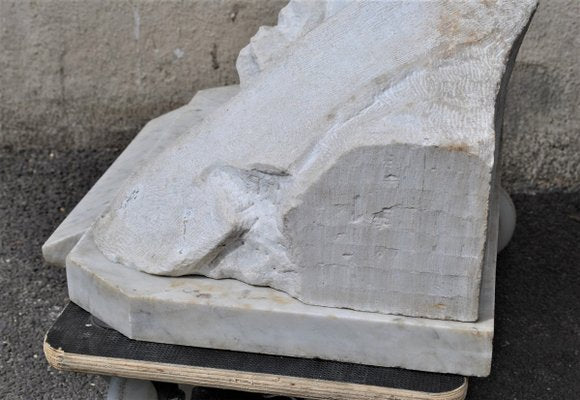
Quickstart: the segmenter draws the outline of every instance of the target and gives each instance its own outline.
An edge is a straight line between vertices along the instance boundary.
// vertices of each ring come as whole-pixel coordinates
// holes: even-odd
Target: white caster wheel
[[[152,382],[152,381],[141,380],[112,377],[110,381],[106,400],[186,400],[186,395],[176,384]]]
[[[152,382],[139,380],[113,377],[110,380],[107,396],[107,400],[136,400],[140,399],[145,400],[158,400],[157,391]]]
[[[498,244],[497,251],[498,253],[507,246],[513,235],[516,224],[516,212],[515,207],[508,193],[500,186],[498,191],[499,213],[499,221]]]

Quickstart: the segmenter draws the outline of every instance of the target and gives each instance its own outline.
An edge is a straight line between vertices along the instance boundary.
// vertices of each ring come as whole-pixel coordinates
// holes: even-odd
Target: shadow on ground
[[[59,372],[49,367],[42,352],[42,342],[44,334],[67,302],[65,270],[45,265],[39,247],[118,155],[119,149],[81,150],[64,152],[45,150],[16,151],[6,147],[0,151],[0,347],[0,388],[4,399],[104,399],[107,384],[103,378],[89,375]],[[580,193],[551,193],[536,195],[514,195],[514,201],[519,214],[514,240],[498,258],[496,328],[492,374],[487,379],[471,379],[468,399],[476,400],[493,399],[527,400],[538,399],[576,399],[580,388]],[[229,392],[224,399],[232,400],[238,397]]]

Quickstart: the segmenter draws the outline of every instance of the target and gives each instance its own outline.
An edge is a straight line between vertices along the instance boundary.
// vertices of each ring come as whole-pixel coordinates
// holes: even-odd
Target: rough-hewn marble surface
[[[250,284],[277,288],[307,303],[366,311],[464,321],[477,321],[481,275],[486,247],[495,246],[489,225],[490,199],[494,196],[498,131],[502,90],[511,51],[535,8],[536,0],[476,1],[414,1],[292,2],[281,16],[278,29],[262,30],[239,63],[248,70],[242,74],[242,91],[128,180],[110,208],[93,226],[94,242],[109,260],[152,274],[176,276],[198,274],[214,278],[233,278]]]
[[[239,91],[237,85],[200,91],[194,96],[189,104],[149,122],[113,164],[70,213],[43,245],[42,249],[44,258],[48,263],[64,266],[66,256],[78,241],[82,235],[107,208],[125,180],[141,165],[149,160],[171,144],[181,135],[187,132],[190,127],[200,123],[203,118]]]

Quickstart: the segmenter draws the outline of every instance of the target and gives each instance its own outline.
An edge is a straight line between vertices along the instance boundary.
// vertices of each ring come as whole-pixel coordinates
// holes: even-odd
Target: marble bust
[[[503,97],[517,47],[536,6],[536,0],[406,1],[293,0],[281,11],[277,27],[261,28],[237,60],[241,87],[197,123],[184,127],[180,135],[134,170],[85,235],[102,263],[113,265],[120,275],[176,277],[204,276],[217,283],[230,278],[254,287],[274,289],[315,308],[347,309],[364,316],[393,315],[458,324],[481,321],[484,266],[495,263],[497,171]],[[67,267],[71,270],[83,265],[71,255]]]

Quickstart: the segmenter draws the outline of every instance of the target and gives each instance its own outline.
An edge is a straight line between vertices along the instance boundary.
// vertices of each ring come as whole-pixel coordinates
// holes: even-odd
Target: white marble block
[[[481,278],[486,246],[496,239],[489,234],[490,199],[493,194],[498,139],[496,106],[512,49],[534,10],[536,0],[474,1],[411,1],[348,1],[292,2],[281,14],[279,27],[261,31],[239,59],[242,91],[132,176],[106,212],[91,229],[96,245],[109,260],[148,273],[167,276],[204,275],[216,279],[233,278],[249,284],[277,288],[309,304],[402,315],[463,321],[477,321]]]
[[[130,338],[176,344],[355,362],[375,365],[482,376],[489,374],[492,347],[495,264],[497,241],[497,171],[503,97],[517,48],[536,5],[536,0],[408,1],[293,1],[281,12],[277,27],[262,28],[241,53],[237,63],[241,86],[200,92],[188,105],[149,124],[46,243],[43,249],[46,258],[56,263],[66,260],[70,299]]]

